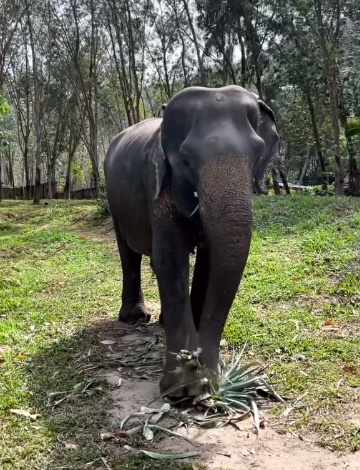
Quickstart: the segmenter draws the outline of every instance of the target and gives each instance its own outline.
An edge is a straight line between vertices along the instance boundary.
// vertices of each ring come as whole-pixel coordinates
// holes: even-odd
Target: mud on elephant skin
[[[273,113],[265,104],[243,88],[234,85],[221,88],[190,87],[175,95],[163,109],[163,116],[146,120],[127,129],[114,138],[108,150],[104,164],[107,193],[119,250],[123,275],[122,303],[119,316],[120,321],[135,323],[149,320],[149,314],[145,309],[141,284],[141,260],[143,255],[150,256],[157,279],[167,347],[164,376],[160,384],[162,390],[181,384],[184,378],[184,369],[178,368],[176,353],[183,349],[193,351],[201,350],[199,362],[210,370],[217,370],[221,337],[227,317],[237,291],[248,256],[251,238],[253,184],[254,169],[263,156],[271,153],[278,139]],[[196,248],[196,261],[190,296],[189,291],[189,255]],[[198,394],[199,387],[182,388],[181,395]],[[198,371],[188,369],[185,373],[192,380],[201,380]]]

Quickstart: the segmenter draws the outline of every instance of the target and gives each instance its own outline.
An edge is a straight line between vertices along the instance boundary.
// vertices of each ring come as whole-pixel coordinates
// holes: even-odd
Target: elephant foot
[[[164,325],[163,313],[161,312],[158,320],[160,325],[163,327]]]
[[[188,402],[191,401],[202,394],[205,390],[200,374],[195,374],[197,373],[190,374],[181,370],[177,370],[165,373],[160,382],[160,393],[164,396],[173,404],[180,402],[184,403],[184,401]]]
[[[149,322],[151,317],[150,313],[146,309],[143,303],[136,303],[138,304],[123,305],[120,310],[119,315],[119,321],[130,325],[134,325]]]
[[[208,371],[200,367],[198,363],[194,360],[189,360],[188,362],[180,365],[174,370],[165,372],[160,382],[160,393],[172,402],[172,403],[181,402],[192,400],[205,393],[208,388],[208,381],[207,377]]]

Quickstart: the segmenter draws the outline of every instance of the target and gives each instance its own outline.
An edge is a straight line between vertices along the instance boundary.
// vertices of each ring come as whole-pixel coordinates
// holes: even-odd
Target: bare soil
[[[199,465],[204,465],[211,469],[241,470],[250,469],[283,470],[314,470],[337,469],[360,470],[360,452],[347,455],[338,455],[316,445],[309,437],[297,436],[289,433],[283,434],[277,432],[267,410],[261,410],[264,427],[257,436],[251,418],[240,422],[237,430],[231,426],[212,429],[201,429],[197,427],[181,428],[177,431],[190,439],[193,445],[181,439],[166,436],[147,444],[143,444],[142,448],[163,453],[182,453],[196,451],[201,451],[201,455],[191,461]],[[119,426],[121,420],[130,414],[139,411],[141,406],[161,407],[164,401],[157,398],[159,394],[158,380],[142,380],[132,377],[131,370],[122,368],[115,365],[104,370],[104,377],[110,386],[109,399],[111,405],[107,411],[109,419],[109,428],[116,430]],[[118,357],[117,351],[124,350],[141,339],[147,338],[159,328],[154,326],[137,329],[125,328],[119,329],[116,339],[116,345],[108,346],[110,350],[108,357],[114,358]],[[119,378],[122,378],[121,387],[117,386]],[[158,311],[155,305],[148,306]]]

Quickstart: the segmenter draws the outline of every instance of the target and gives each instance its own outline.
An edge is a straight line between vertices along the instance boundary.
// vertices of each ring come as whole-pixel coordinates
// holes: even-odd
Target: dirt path
[[[360,470],[360,452],[340,456],[317,445],[308,437],[300,437],[289,433],[281,434],[275,431],[271,418],[267,417],[266,409],[261,411],[266,425],[257,437],[251,419],[241,422],[238,430],[230,426],[216,429],[184,428],[177,431],[192,440],[194,446],[179,438],[165,437],[146,448],[163,453],[182,453],[196,451],[201,451],[201,456],[191,461],[199,464],[206,465],[209,469],[240,470],[255,469],[278,470],[324,470],[329,469]],[[109,398],[112,405],[108,410],[109,424],[112,429],[117,429],[121,420],[128,415],[139,410],[141,406],[148,406],[152,402],[151,407],[160,408],[164,402],[155,398],[159,395],[158,380],[151,381],[139,380],[131,377],[131,371],[118,370],[118,367],[106,369],[104,376],[110,386]],[[116,342],[116,347],[110,346],[112,351],[116,350],[120,351],[132,344],[138,339],[144,339],[148,333],[140,332],[131,328],[119,329],[117,335],[113,338]],[[116,257],[117,252],[114,232],[107,227],[91,237],[94,241],[108,241]],[[155,302],[148,302],[148,307],[157,317],[160,310],[159,305]],[[115,385],[122,376],[122,384],[120,388]],[[105,334],[108,339],[109,335],[109,329]]]
[[[266,410],[261,410],[266,424],[257,437],[255,433],[251,418],[239,423],[239,430],[229,426],[215,429],[183,428],[177,431],[190,439],[194,445],[181,439],[170,437],[165,437],[146,446],[147,449],[163,453],[182,453],[196,451],[201,451],[201,456],[191,461],[200,464],[205,465],[210,469],[242,470],[249,469],[284,470],[316,470],[335,469],[360,470],[360,453],[341,456],[315,445],[307,438],[302,438],[289,434],[279,434],[272,426],[271,418],[267,418]],[[109,419],[109,427],[113,430],[119,429],[119,422],[130,414],[139,411],[141,406],[148,406],[152,402],[151,407],[160,408],[164,402],[156,398],[159,393],[158,382],[150,380],[140,380],[133,377],[131,370],[115,366],[104,371],[104,376],[110,386],[109,396],[111,405],[107,412]],[[110,346],[109,358],[119,358],[119,354],[140,339],[144,339],[154,334],[158,328],[154,325],[146,329],[146,333],[129,328],[110,338],[117,343]],[[121,386],[117,386],[119,378],[123,378]],[[109,339],[109,330],[105,338]]]

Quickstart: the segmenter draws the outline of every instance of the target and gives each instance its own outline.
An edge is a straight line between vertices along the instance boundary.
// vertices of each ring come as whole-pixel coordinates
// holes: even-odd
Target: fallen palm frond
[[[154,439],[156,431],[164,433],[190,441],[185,436],[173,430],[185,425],[196,425],[204,428],[221,427],[227,424],[234,424],[252,415],[256,429],[260,430],[260,417],[257,400],[265,395],[283,403],[284,401],[266,380],[265,368],[258,363],[240,364],[246,345],[238,356],[233,355],[231,363],[227,365],[222,361],[218,373],[211,373],[199,363],[199,356],[202,351],[191,352],[183,350],[176,356],[179,363],[179,369],[192,370],[199,383],[199,389],[204,392],[195,399],[189,409],[181,412],[171,408],[169,403],[164,404],[161,409],[155,409],[142,407],[138,413],[131,414],[121,422],[120,428],[122,431],[127,423],[134,418],[146,417],[145,422],[126,431],[126,435],[142,434],[145,439],[149,441]],[[161,396],[163,398],[172,396],[174,392],[187,386],[195,380],[192,374],[192,379],[173,387]],[[177,424],[171,428],[160,426],[156,424],[165,416],[170,417],[176,420]],[[159,454],[146,451],[140,451],[153,458],[171,458],[165,454]],[[187,458],[179,456],[178,458]]]
[[[126,446],[123,447],[127,450],[133,451],[137,451],[143,453],[148,456],[154,459],[161,460],[176,460],[189,458],[193,457],[198,456],[202,453],[200,452],[192,452],[180,454],[165,454],[143,450],[138,450],[126,445]]]
[[[129,415],[120,423],[120,431],[124,431],[124,436],[132,436],[138,434],[142,435],[146,440],[150,441],[154,439],[156,430],[157,431],[176,437],[181,438],[191,443],[191,442],[187,437],[175,432],[174,429],[181,427],[184,423],[180,419],[175,410],[172,410],[170,404],[165,403],[160,409],[141,407],[139,412],[136,412]],[[165,416],[172,418],[176,421],[175,426],[169,427],[164,427],[157,424]],[[125,426],[132,420],[138,418],[142,418],[146,417],[145,421],[142,425],[137,425],[125,430]]]
[[[232,417],[238,413],[245,414],[251,413],[254,420],[255,427],[259,430],[260,426],[260,420],[258,407],[256,401],[259,397],[259,391],[266,392],[269,396],[283,403],[283,400],[267,382],[264,372],[265,368],[257,363],[253,363],[242,365],[240,363],[245,347],[237,358],[233,357],[231,364],[227,366],[222,364],[221,371],[215,379],[208,380],[208,384],[209,388],[208,393],[196,399],[195,402],[216,413],[208,416],[208,420],[215,420],[224,416]]]

